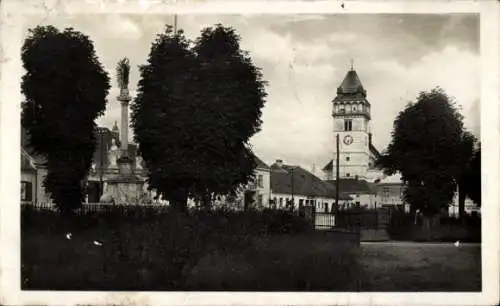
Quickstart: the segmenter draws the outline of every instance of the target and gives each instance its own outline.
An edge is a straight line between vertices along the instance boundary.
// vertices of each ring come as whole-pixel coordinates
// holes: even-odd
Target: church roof
[[[355,94],[360,93],[366,96],[366,92],[363,87],[359,77],[355,70],[351,69],[352,70],[348,71],[344,79],[341,84],[338,88],[337,93],[340,94]]]

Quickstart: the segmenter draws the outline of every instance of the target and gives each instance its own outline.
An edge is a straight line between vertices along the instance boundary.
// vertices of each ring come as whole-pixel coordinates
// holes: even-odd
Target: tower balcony
[[[369,111],[367,110],[346,111],[345,109],[341,109],[335,110],[335,108],[332,112],[332,116],[339,117],[346,117],[363,116],[369,119],[371,119],[371,116]]]

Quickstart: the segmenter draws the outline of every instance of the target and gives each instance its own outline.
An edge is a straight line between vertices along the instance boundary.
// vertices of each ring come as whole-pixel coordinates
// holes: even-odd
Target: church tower
[[[370,104],[367,99],[367,94],[356,72],[351,65],[350,69],[347,73],[343,81],[337,89],[337,96],[332,100],[333,109],[332,113],[333,121],[333,160],[323,169],[328,179],[336,179],[336,135],[339,135],[339,177],[342,179],[367,179],[368,171],[373,165],[370,125],[371,113]]]

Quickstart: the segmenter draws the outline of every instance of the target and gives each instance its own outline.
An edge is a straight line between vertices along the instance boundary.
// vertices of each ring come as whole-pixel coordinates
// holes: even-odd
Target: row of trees
[[[214,195],[231,194],[238,187],[252,179],[255,163],[248,139],[260,130],[262,109],[266,95],[261,72],[252,62],[250,56],[240,48],[240,39],[233,29],[218,25],[204,29],[195,41],[189,41],[181,30],[174,32],[169,25],[152,44],[146,64],[140,67],[140,77],[137,96],[132,104],[132,125],[139,150],[149,170],[148,184],[180,211],[185,210],[188,197],[195,197],[207,206]],[[22,49],[22,61],[26,72],[22,81],[22,91],[26,99],[22,106],[22,123],[28,134],[34,151],[47,159],[48,174],[44,183],[56,204],[65,212],[80,207],[84,195],[82,183],[89,170],[96,142],[94,131],[96,118],[104,114],[111,80],[96,57],[92,41],[86,36],[70,28],[62,32],[51,26],[31,29]],[[416,102],[408,104],[395,120],[391,144],[377,163],[388,175],[399,171],[407,187],[404,196],[414,210],[418,209],[428,216],[435,215],[450,203],[458,186],[460,197],[460,215],[464,215],[464,203],[466,195],[479,204],[481,200],[481,154],[479,141],[463,128],[463,119],[454,102],[443,90],[439,88],[419,94]]]
[[[177,210],[185,210],[188,197],[196,197],[208,206],[212,196],[231,193],[252,179],[256,164],[248,140],[260,130],[262,108],[266,97],[265,86],[260,69],[253,64],[248,54],[240,49],[240,38],[232,28],[217,25],[204,29],[195,41],[189,41],[181,31],[174,32],[170,26],[153,41],[146,65],[140,66],[140,78],[137,96],[132,104],[132,125],[140,152],[147,166],[149,187],[154,189]],[[22,106],[22,122],[35,153],[47,158],[48,174],[43,184],[60,210],[68,212],[81,206],[84,194],[82,184],[89,170],[96,143],[95,134],[95,120],[104,113],[111,81],[96,57],[92,41],[86,36],[70,28],[62,32],[51,26],[43,27],[39,26],[29,31],[22,50],[23,65],[26,71],[22,81],[22,91],[26,99]]]
[[[428,92],[423,92],[418,95],[416,102],[408,104],[395,119],[391,142],[387,149],[378,161],[378,165],[388,176],[400,171],[403,181],[406,185],[404,196],[406,202],[410,203],[412,211],[420,210],[427,217],[435,216],[444,208],[448,208],[458,187],[459,193],[459,206],[460,218],[464,217],[464,208],[466,196],[470,198],[476,203],[480,205],[481,201],[481,150],[479,141],[463,127],[463,117],[460,113],[453,98],[449,97],[442,89],[436,88]]]

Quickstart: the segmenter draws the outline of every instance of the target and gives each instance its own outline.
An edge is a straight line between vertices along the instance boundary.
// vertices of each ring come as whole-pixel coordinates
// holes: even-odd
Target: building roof
[[[377,160],[381,155],[374,145],[372,144],[374,143],[370,143],[369,146],[369,148],[371,152],[375,157]]]
[[[402,177],[400,173],[396,173],[396,174],[388,176],[384,176],[378,183],[379,184],[388,184],[386,185],[393,184],[402,184]]]
[[[330,160],[323,168],[322,170],[325,171],[332,171],[333,169],[333,160]]]
[[[299,166],[279,165],[275,164],[271,165],[271,192],[279,194],[291,194],[312,197],[323,197],[334,198],[336,193],[335,191],[335,187],[326,183],[308,171]],[[352,200],[352,198],[346,194],[340,193],[340,200]]]
[[[94,153],[93,159],[96,165],[96,168],[100,168],[102,163],[103,168],[107,168],[109,164],[108,155],[109,150],[112,144],[112,140],[115,136],[112,131],[105,127],[97,127],[96,132],[96,145]],[[32,159],[36,165],[43,165],[46,163],[46,159],[42,156],[35,153],[33,149],[30,145],[29,139],[29,135],[25,129],[21,126],[21,147],[25,152],[28,157]],[[138,147],[136,144],[131,143],[127,145],[129,154],[133,157],[133,166],[135,166],[135,157],[137,153]],[[116,139],[117,146],[119,146],[119,139]],[[103,149],[101,154],[101,144]],[[102,138],[100,137],[100,133],[102,133]],[[145,166],[143,161],[143,167]]]
[[[30,144],[30,136],[25,128],[21,126],[21,150],[26,156],[26,157],[31,159],[35,165],[45,165],[46,161],[46,158],[39,154],[35,153],[34,149],[33,148]]]
[[[351,69],[347,73],[344,79],[341,84],[338,88],[337,90],[337,94],[361,94],[366,97],[366,92],[362,85],[362,84],[358,75],[355,70]]]
[[[21,170],[24,171],[35,171],[36,169],[34,163],[35,165],[35,162],[33,158],[24,150],[26,149],[21,148]]]
[[[357,179],[355,178],[351,179],[342,178],[338,180],[341,193],[354,194],[377,194],[377,185],[362,179]],[[336,186],[336,180],[328,180],[328,182],[334,186]]]
[[[266,170],[270,170],[270,167],[265,163],[258,157],[255,155],[254,154],[255,161],[257,165],[256,167],[257,169]]]

